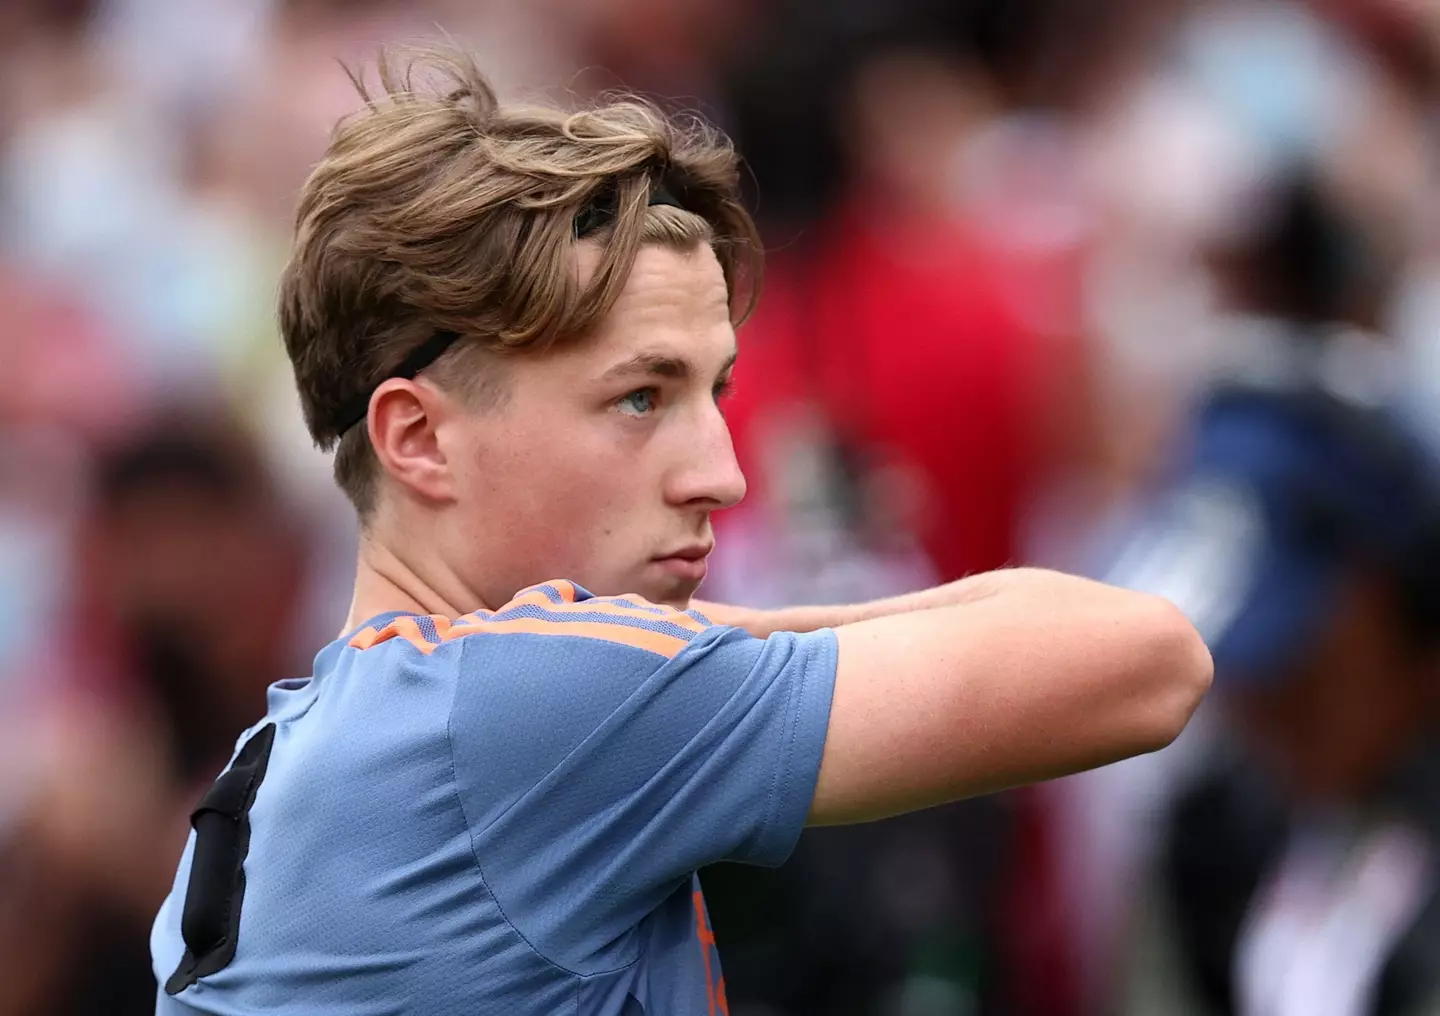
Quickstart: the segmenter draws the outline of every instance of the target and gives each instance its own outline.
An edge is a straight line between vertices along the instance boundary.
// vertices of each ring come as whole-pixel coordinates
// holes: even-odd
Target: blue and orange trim
[[[349,646],[363,650],[397,638],[404,639],[426,654],[449,642],[471,635],[528,634],[589,638],[646,650],[672,659],[711,624],[698,614],[657,605],[636,596],[578,598],[577,588],[570,581],[558,580],[526,588],[498,611],[479,610],[455,620],[438,615],[412,615],[399,617],[382,626],[364,628],[351,639]]]

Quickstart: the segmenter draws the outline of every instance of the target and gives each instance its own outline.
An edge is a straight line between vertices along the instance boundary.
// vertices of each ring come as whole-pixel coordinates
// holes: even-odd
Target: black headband
[[[593,199],[577,213],[574,222],[574,235],[577,240],[582,239],[610,225],[618,213],[618,191],[613,187],[607,187],[600,195]],[[648,203],[650,206],[665,205],[676,207],[684,207],[665,187],[657,184],[652,187]]]
[[[370,400],[379,384],[391,379],[412,379],[438,359],[461,337],[461,333],[449,330],[438,330],[408,353],[398,366],[373,386],[349,400],[337,412],[334,419],[337,435],[342,436],[367,416]],[[612,186],[580,210],[574,219],[574,238],[582,239],[612,224],[618,212],[618,192]],[[665,187],[656,184],[651,191],[649,205],[683,206]]]

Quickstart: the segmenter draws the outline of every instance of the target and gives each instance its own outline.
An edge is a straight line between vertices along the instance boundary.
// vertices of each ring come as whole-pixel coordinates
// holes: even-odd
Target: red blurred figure
[[[1022,131],[988,130],[988,99],[981,81],[936,56],[909,54],[882,57],[860,72],[855,88],[854,180],[843,206],[798,252],[773,265],[759,315],[749,326],[730,417],[755,502],[765,498],[760,460],[768,437],[766,420],[782,415],[787,404],[818,403],[841,445],[887,489],[893,521],[913,526],[941,581],[1013,562],[1020,556],[1017,539],[1030,499],[1049,470],[1079,451],[1088,432],[1079,303],[1080,232],[1066,223],[1065,195],[1040,193],[1032,184],[1055,188],[1052,146],[1030,143]],[[1009,179],[996,179],[997,163]]]

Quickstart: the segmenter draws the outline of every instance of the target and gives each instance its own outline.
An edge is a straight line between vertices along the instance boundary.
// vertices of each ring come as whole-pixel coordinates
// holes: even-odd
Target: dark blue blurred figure
[[[1342,343],[1295,342],[1279,348],[1256,376],[1216,388],[1201,407],[1174,469],[1108,573],[1115,581],[1168,595],[1192,616],[1215,653],[1218,693],[1230,723],[1173,802],[1158,851],[1161,906],[1147,938],[1164,940],[1180,974],[1166,1012],[1188,994],[1187,1011],[1273,1016],[1383,1016],[1440,1012],[1440,678],[1440,478],[1429,450],[1393,407],[1363,398],[1367,359]]]

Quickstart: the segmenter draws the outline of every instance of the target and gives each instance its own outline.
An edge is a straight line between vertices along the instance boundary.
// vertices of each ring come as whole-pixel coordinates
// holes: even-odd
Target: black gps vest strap
[[[274,723],[267,723],[244,744],[231,767],[216,780],[190,817],[196,840],[180,926],[186,950],[178,967],[165,983],[165,991],[172,996],[230,964],[235,954],[245,887],[244,863],[250,846],[250,811],[268,765],[276,730]]]

